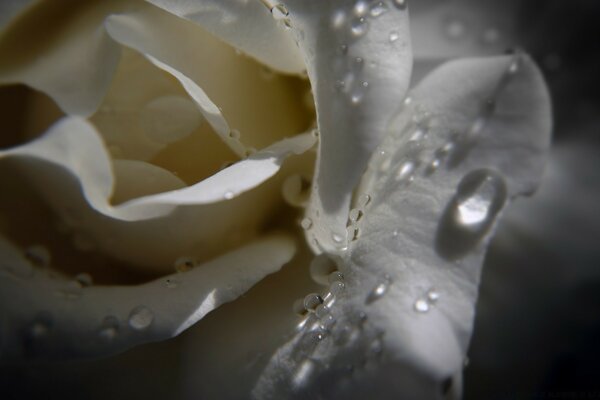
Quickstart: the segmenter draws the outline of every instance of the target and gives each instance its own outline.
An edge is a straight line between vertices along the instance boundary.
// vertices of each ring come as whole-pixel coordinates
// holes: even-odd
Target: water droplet
[[[366,304],[370,304],[382,298],[387,292],[391,284],[391,280],[389,277],[385,277],[383,281],[377,284],[371,291],[368,295],[366,299]]]
[[[74,278],[76,282],[77,282],[83,287],[88,287],[93,285],[93,279],[91,275],[87,273],[81,273],[77,275]]]
[[[313,222],[312,221],[310,218],[303,218],[301,222],[301,226],[304,230],[308,230],[313,226]]]
[[[156,98],[147,103],[140,112],[139,119],[140,125],[146,135],[150,139],[163,144],[167,144],[176,142],[192,134],[202,123],[203,119],[196,105],[189,99],[181,96],[171,95]]]
[[[223,195],[224,199],[229,200],[233,199],[234,197],[234,193],[231,191],[226,191]]]
[[[129,316],[128,322],[130,327],[135,330],[144,330],[148,328],[152,323],[154,319],[154,314],[150,309],[142,305],[138,306],[132,310]]]
[[[331,273],[337,269],[336,265],[325,253],[317,255],[313,258],[310,264],[309,269],[311,278],[316,282],[324,285],[328,285],[328,278]]]
[[[396,42],[399,38],[400,37],[398,32],[396,31],[391,31],[389,35],[389,41],[392,43]]]
[[[407,4],[407,0],[392,0],[394,5],[399,9],[402,10],[406,9]]]
[[[360,17],[353,20],[351,24],[351,33],[356,37],[360,37],[366,34],[368,30],[368,22],[364,17]]]
[[[361,0],[357,2],[356,3],[354,7],[354,14],[358,17],[364,16],[367,12],[369,8],[368,3],[367,1]]]
[[[338,29],[342,28],[344,25],[346,21],[346,16],[345,12],[341,10],[337,10],[332,14],[331,23],[333,27],[333,28]]]
[[[420,313],[425,313],[429,311],[430,307],[429,303],[424,299],[419,299],[415,301],[414,306],[415,311],[419,312]]]
[[[343,282],[344,280],[343,274],[339,271],[334,271],[328,276],[328,280],[330,284],[334,282]]]
[[[451,20],[447,23],[446,30],[446,34],[448,38],[453,39],[458,39],[463,37],[466,33],[466,27],[465,25],[462,21],[458,20]]]
[[[236,129],[231,129],[229,133],[229,137],[232,139],[239,140],[241,136],[241,135],[240,131]]]
[[[323,303],[323,299],[322,298],[319,294],[315,293],[312,293],[305,296],[304,301],[304,306],[307,310],[311,311],[315,310],[317,306]]]
[[[325,305],[323,304],[318,305],[315,310],[315,315],[320,319],[321,319],[330,313],[330,309]]]
[[[426,176],[430,176],[431,175],[437,171],[441,164],[441,160],[439,158],[435,158],[425,167],[425,171],[424,171]]]
[[[192,258],[188,257],[180,257],[175,261],[174,266],[176,271],[181,273],[189,271],[195,266],[195,262]]]
[[[39,245],[33,245],[25,249],[24,256],[35,266],[41,268],[45,268],[49,266],[51,262],[51,255],[49,251],[45,246]]]
[[[273,17],[276,21],[281,21],[285,20],[289,16],[289,12],[284,4],[279,3],[272,8],[271,9],[271,13]]]
[[[165,280],[165,287],[169,289],[174,289],[178,287],[178,283],[176,280],[169,278]]]
[[[120,325],[118,319],[113,316],[108,316],[104,318],[104,319],[98,332],[98,334],[102,339],[110,341],[114,339],[118,334]]]
[[[32,338],[36,339],[40,339],[48,335],[53,326],[54,322],[52,315],[48,312],[44,311],[37,314],[33,322],[30,327],[29,333]]]
[[[330,292],[333,296],[337,296],[344,290],[345,286],[344,282],[340,281],[335,281],[331,283],[329,287],[329,294]]]
[[[427,292],[427,299],[432,303],[436,303],[439,299],[439,293],[433,289],[432,289]]]
[[[369,83],[365,81],[364,81],[355,87],[351,94],[351,102],[356,105],[362,102],[363,99],[367,92],[369,87]]]
[[[412,161],[407,161],[402,163],[395,177],[396,181],[401,182],[409,183],[413,181],[415,169],[417,168],[417,164]]]
[[[363,214],[361,210],[356,208],[349,211],[349,218],[351,222],[355,223],[359,221],[362,218]]]
[[[341,234],[334,232],[331,233],[331,238],[335,245],[339,247],[343,247],[345,244],[345,236],[344,236]]]
[[[329,330],[335,325],[336,321],[334,316],[330,314],[328,314],[323,317],[320,319],[322,329]]]
[[[460,181],[456,193],[447,205],[440,222],[436,236],[436,251],[444,258],[454,260],[461,258],[481,241],[493,225],[497,216],[504,206],[507,199],[507,189],[505,181],[499,173],[485,169],[481,169],[470,172]]]
[[[357,203],[359,207],[364,209],[370,202],[371,201],[371,197],[369,194],[363,193],[358,198]]]
[[[375,18],[376,18],[384,14],[388,11],[388,7],[387,6],[384,2],[380,1],[373,4],[370,9],[370,15]]]

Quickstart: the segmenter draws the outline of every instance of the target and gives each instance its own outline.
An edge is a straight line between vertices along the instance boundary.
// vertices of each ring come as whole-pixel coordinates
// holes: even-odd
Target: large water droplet
[[[170,95],[160,97],[151,101],[140,111],[139,122],[141,127],[146,135],[153,140],[160,143],[165,144],[176,142],[192,134],[202,123],[203,119],[196,105],[189,99],[179,96]]]
[[[350,27],[351,33],[356,37],[360,37],[366,34],[368,30],[369,26],[368,22],[365,17],[361,17],[353,20]]]
[[[323,299],[322,298],[319,294],[315,293],[312,293],[305,296],[304,301],[304,306],[307,310],[311,311],[315,310],[317,306],[323,303]]]
[[[144,330],[148,328],[152,323],[154,319],[154,313],[150,309],[145,306],[141,305],[133,309],[130,314],[128,320],[129,326],[135,330]]]
[[[454,260],[462,257],[479,243],[486,235],[495,222],[497,216],[502,209],[507,199],[507,188],[504,179],[497,172],[485,169],[480,169],[467,174],[460,182],[455,195],[448,204],[441,219],[436,236],[436,251],[445,258]]]

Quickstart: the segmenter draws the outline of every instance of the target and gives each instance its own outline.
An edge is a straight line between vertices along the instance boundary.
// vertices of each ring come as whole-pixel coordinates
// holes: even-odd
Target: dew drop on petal
[[[319,294],[315,293],[312,293],[305,296],[304,301],[304,306],[307,310],[311,311],[315,310],[317,306],[323,303],[323,299],[322,298]]]
[[[168,289],[174,289],[178,287],[178,283],[175,279],[169,278],[165,280],[165,287]]]
[[[371,196],[368,194],[364,193],[360,195],[357,202],[359,207],[362,208],[366,207],[371,201]]]
[[[180,257],[175,261],[174,266],[175,270],[178,272],[185,272],[189,271],[195,266],[195,262],[192,258],[185,256],[184,257]]]
[[[227,200],[230,200],[234,198],[234,193],[231,191],[227,191],[223,193],[223,198]]]
[[[382,298],[387,292],[391,284],[391,280],[389,277],[385,277],[383,281],[379,283],[371,290],[367,296],[366,301],[367,304],[370,304]]]
[[[239,140],[241,136],[240,130],[234,129],[230,130],[230,131],[228,136],[232,139]]]
[[[424,299],[417,299],[414,304],[414,310],[420,313],[425,313],[429,311],[430,307],[429,303]]]
[[[389,41],[392,43],[396,42],[399,38],[400,37],[398,32],[396,31],[391,31],[389,35]]]
[[[354,19],[351,23],[351,25],[350,29],[352,34],[356,37],[361,37],[367,33],[369,26],[368,21],[363,17],[362,17]]]
[[[378,1],[371,6],[370,11],[370,15],[375,18],[376,18],[384,14],[388,11],[388,6],[382,1]]]
[[[440,296],[438,292],[433,289],[432,289],[427,292],[427,298],[430,303],[436,303],[439,299]]]
[[[302,228],[305,230],[309,230],[313,225],[313,223],[311,219],[309,218],[303,218],[300,223]]]
[[[104,340],[110,341],[114,339],[118,334],[120,325],[118,319],[113,316],[108,316],[104,318],[104,319],[98,332],[98,335]]]
[[[392,1],[396,8],[402,10],[406,9],[407,4],[407,0],[392,0]]]
[[[345,286],[344,282],[340,281],[335,281],[331,283],[329,287],[329,294],[330,292],[333,296],[337,296],[344,290]]]
[[[148,328],[152,324],[154,320],[154,313],[150,309],[145,306],[141,305],[134,308],[131,312],[129,316],[128,323],[131,328],[135,330],[144,330]]]
[[[357,1],[354,7],[354,14],[358,17],[364,16],[367,12],[369,8],[368,3],[369,2],[362,0],[358,0],[360,1]]]

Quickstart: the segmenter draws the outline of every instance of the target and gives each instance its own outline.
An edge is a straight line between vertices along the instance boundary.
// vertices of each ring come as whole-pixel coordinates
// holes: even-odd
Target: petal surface
[[[305,68],[301,55],[290,34],[280,27],[273,19],[269,11],[257,1],[216,0],[202,1],[176,0],[146,0],[151,3],[178,16],[195,22],[211,33],[270,67],[283,72],[294,73],[301,73]]]
[[[369,170],[362,181],[361,190],[370,195],[367,201],[358,202],[361,216],[350,221],[351,240],[345,253],[335,260],[343,277],[343,291],[337,283],[335,297],[331,288],[322,297],[329,310],[310,313],[297,334],[273,356],[254,392],[256,398],[302,398],[307,395],[337,398],[382,398],[433,399],[460,397],[463,362],[471,334],[481,267],[488,241],[503,210],[513,197],[534,191],[541,174],[550,139],[550,103],[544,82],[537,68],[527,56],[459,60],[445,64],[430,75],[416,88],[389,127],[389,134],[370,163]]]
[[[168,276],[139,286],[123,287],[82,286],[80,282],[54,277],[29,262],[18,249],[5,240],[1,241],[2,262],[0,286],[0,318],[3,322],[0,343],[0,361],[19,359],[66,359],[105,356],[117,353],[143,343],[163,340],[178,335],[221,304],[234,300],[267,275],[277,271],[292,258],[295,252],[294,241],[284,236],[273,236],[253,243],[186,272]]]
[[[312,229],[306,234],[315,251],[336,251],[346,236],[345,227],[352,192],[356,186],[372,153],[383,137],[389,120],[404,97],[408,87],[412,61],[409,34],[408,19],[405,2],[361,2],[351,3],[345,1],[292,0],[284,2],[288,9],[274,8],[273,12],[285,15],[293,33],[297,39],[306,63],[315,98],[320,140],[320,145],[312,196],[307,215],[312,221]]]

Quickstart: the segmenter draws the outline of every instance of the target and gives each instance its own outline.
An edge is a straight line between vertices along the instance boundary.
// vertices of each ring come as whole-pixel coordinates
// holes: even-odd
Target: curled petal
[[[0,243],[3,260],[0,284],[0,314],[3,325],[0,360],[21,359],[98,357],[114,354],[143,343],[162,340],[176,336],[222,304],[234,300],[267,275],[278,270],[291,259],[295,251],[295,244],[289,237],[273,236],[248,245],[197,267],[190,271],[164,277],[139,286],[125,287],[82,286],[79,282],[53,278],[44,271],[34,267],[10,244],[4,240]]]
[[[283,72],[294,73],[301,73],[305,68],[302,58],[291,36],[274,21],[269,12],[257,1],[212,0],[197,2],[182,0],[146,0],[151,3],[178,16],[195,22],[211,33],[270,67]]]
[[[407,92],[411,67],[411,54],[407,11],[403,2],[364,2],[350,3],[346,1],[291,0],[285,2],[287,9],[275,8],[273,12],[288,13],[288,22],[297,39],[305,60],[315,97],[320,143],[316,174],[311,201],[307,215],[313,221],[312,228],[308,235],[314,251],[337,251],[346,237],[345,226],[352,192],[364,171],[371,154],[384,136],[387,123]]]
[[[532,193],[539,179],[549,145],[551,120],[549,96],[539,71],[526,55],[481,59],[465,59],[444,64],[418,86],[390,124],[389,133],[371,162],[361,186],[362,191],[371,194],[368,202],[359,202],[360,217],[350,225],[353,240],[337,262],[344,279],[344,290],[339,293],[327,316],[327,330],[318,314],[309,314],[302,330],[272,358],[255,390],[256,398],[301,398],[307,394],[335,398],[416,398],[457,398],[460,394],[463,362],[471,334],[481,268],[487,243],[503,210],[514,196]]]

